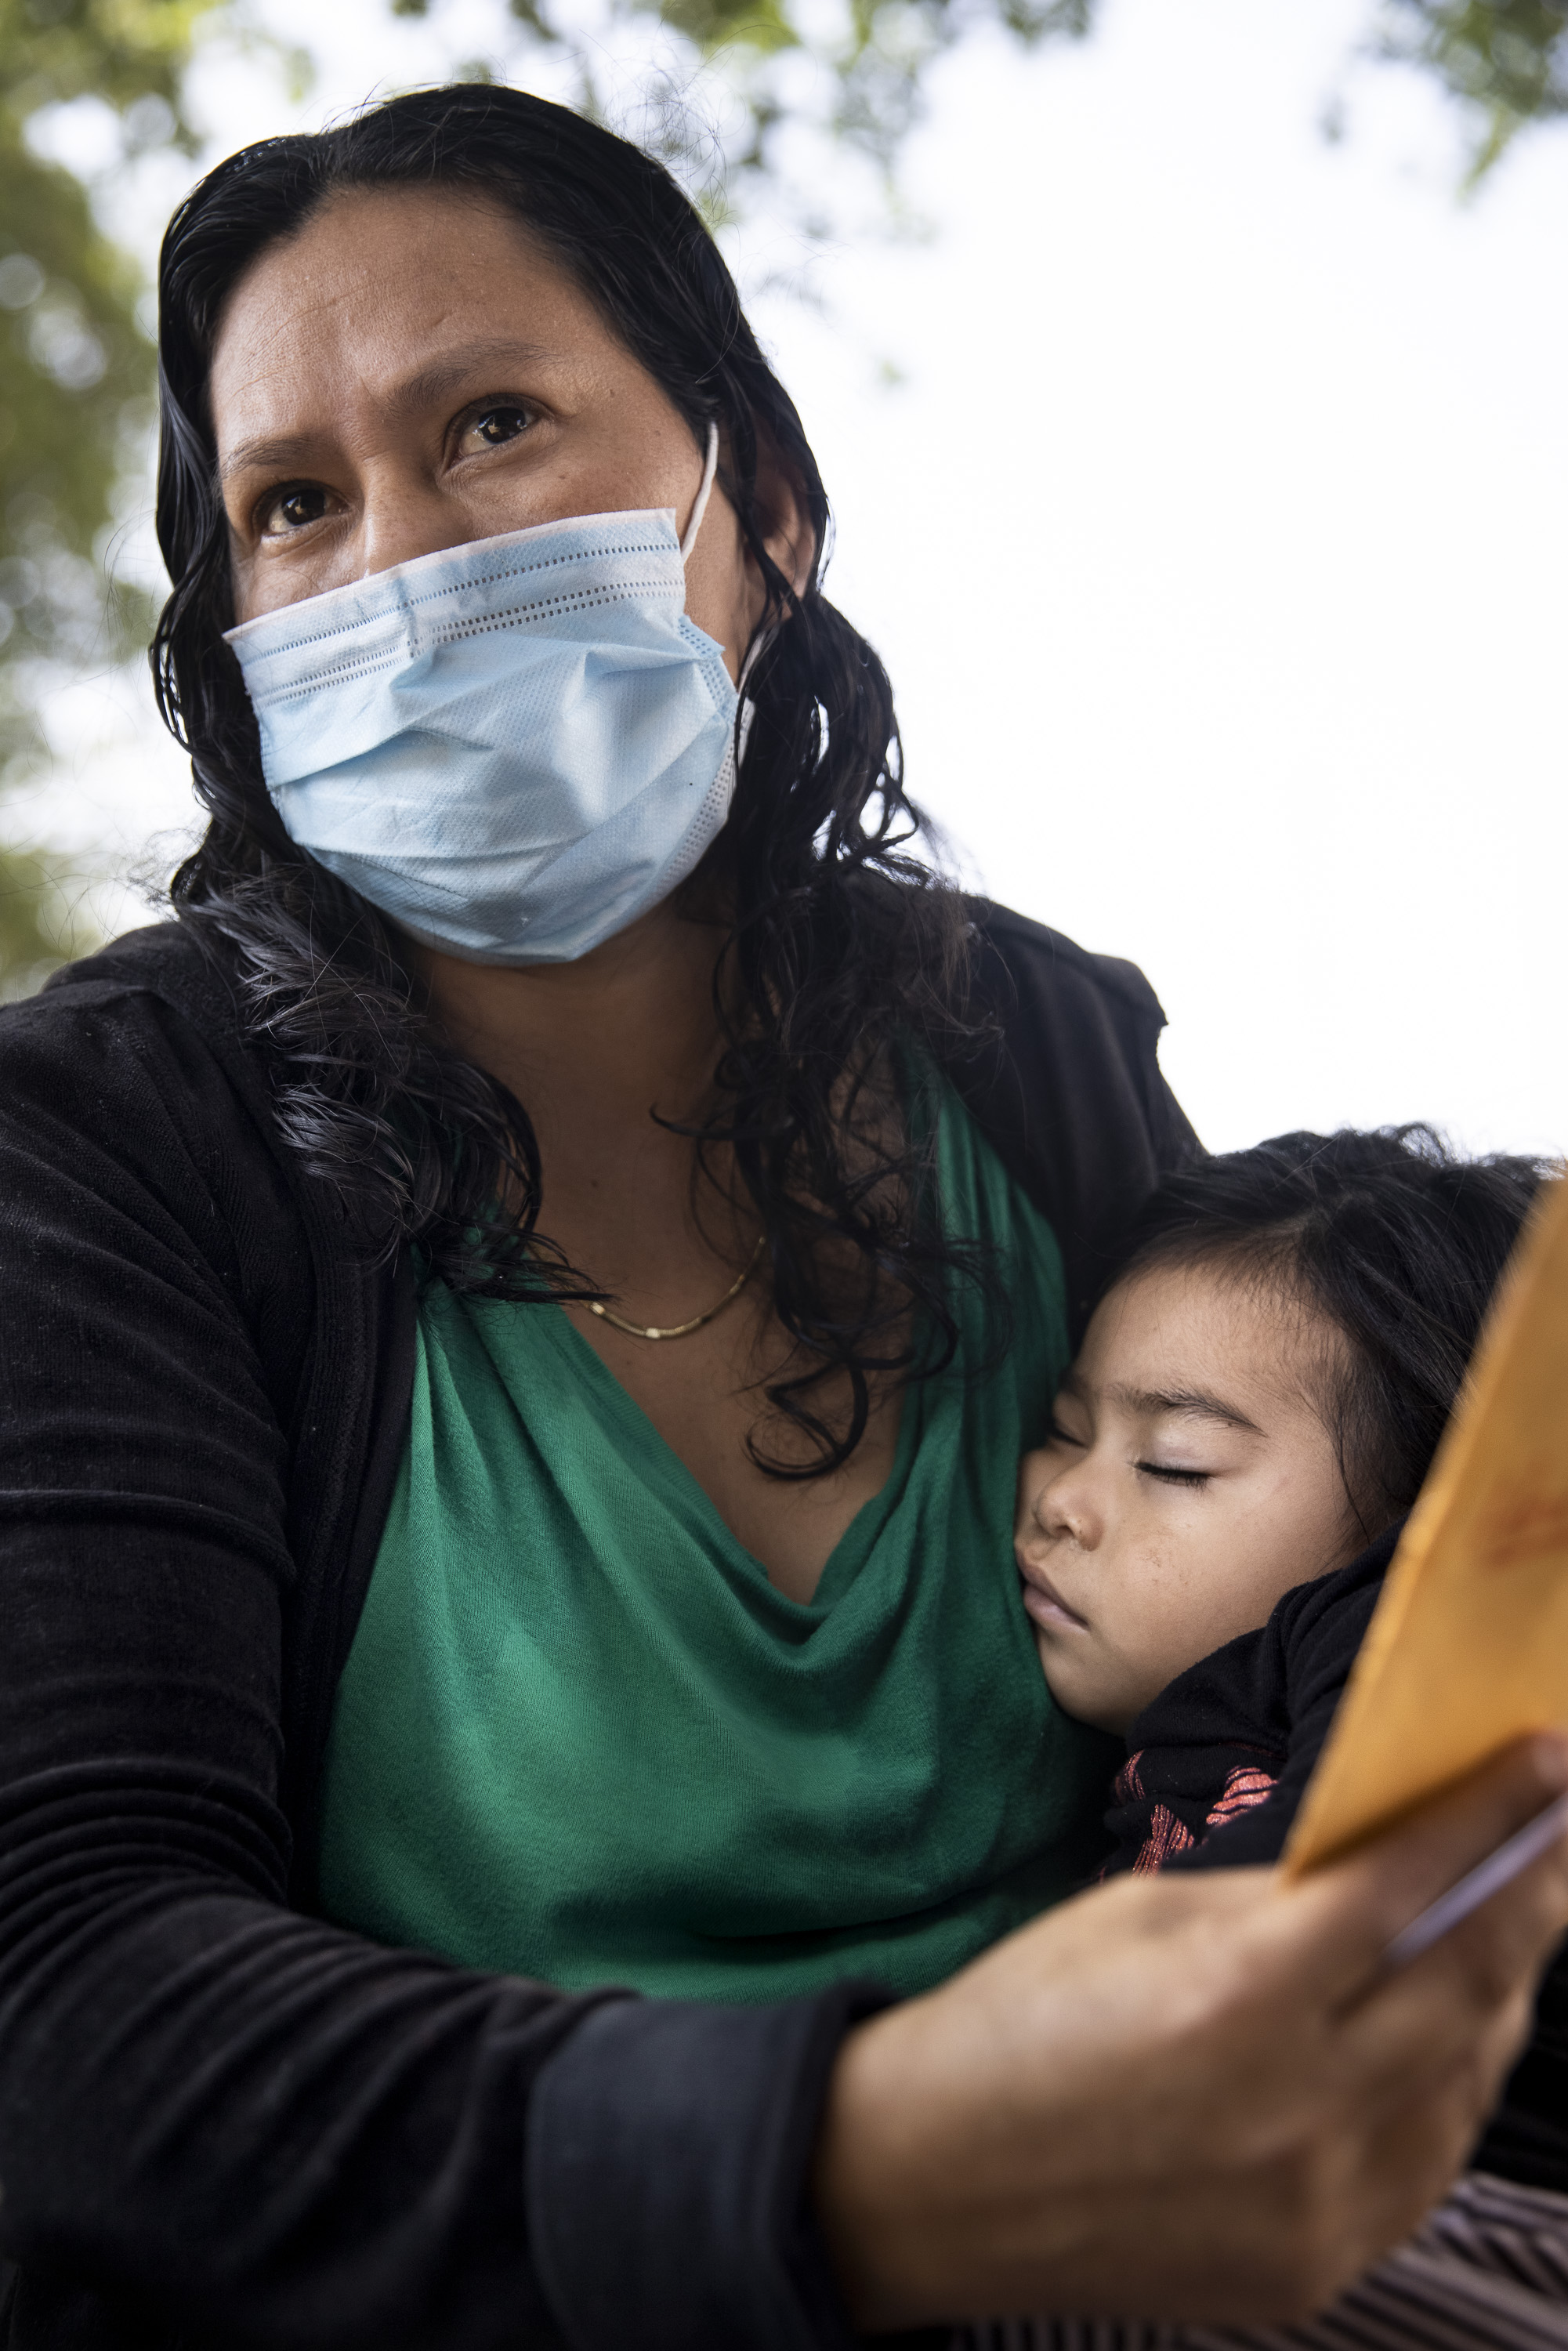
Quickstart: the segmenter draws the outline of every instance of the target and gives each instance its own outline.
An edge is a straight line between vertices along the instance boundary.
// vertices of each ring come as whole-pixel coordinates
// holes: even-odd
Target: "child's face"
[[[1324,1318],[1222,1268],[1154,1268],[1118,1285],[1102,1303],[1057,1399],[1050,1438],[1021,1463],[1014,1547],[1042,1663],[1051,1690],[1067,1713],[1118,1732],[1178,1673],[1238,1635],[1261,1626],[1285,1592],[1350,1560],[1365,1541],[1345,1492],[1333,1441],[1312,1398],[1328,1391],[1344,1341]]]

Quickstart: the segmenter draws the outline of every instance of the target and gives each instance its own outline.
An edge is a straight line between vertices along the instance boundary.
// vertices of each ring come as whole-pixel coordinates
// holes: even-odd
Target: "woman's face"
[[[542,246],[500,204],[444,192],[394,189],[336,196],[293,238],[264,250],[230,296],[215,346],[210,389],[223,495],[230,526],[235,616],[244,621],[440,549],[572,515],[670,507],[683,533],[700,483],[703,459],[689,425]],[[765,607],[763,582],[727,501],[716,485],[687,570],[687,612],[723,647],[733,677]],[[763,477],[758,486],[774,560],[802,586],[810,541],[787,485]]]

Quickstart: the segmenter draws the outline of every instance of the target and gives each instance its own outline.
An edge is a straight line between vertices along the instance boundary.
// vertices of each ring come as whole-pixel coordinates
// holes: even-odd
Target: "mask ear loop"
[[[777,623],[758,629],[745,656],[737,683],[737,705],[735,752],[737,766],[743,758],[756,707],[744,690],[756,663],[779,631]],[[680,549],[683,564],[689,559],[703,521],[716,475],[719,444],[717,423],[710,420],[703,475]]]
[[[710,420],[703,474],[685,532],[679,546],[683,563],[688,559],[695,542],[706,511],[716,475],[719,441],[717,423]]]

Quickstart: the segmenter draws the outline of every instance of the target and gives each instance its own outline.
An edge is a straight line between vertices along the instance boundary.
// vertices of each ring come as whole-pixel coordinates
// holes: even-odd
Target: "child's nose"
[[[1084,1549],[1094,1549],[1102,1532],[1101,1517],[1093,1500],[1092,1483],[1084,1463],[1073,1463],[1052,1479],[1039,1491],[1032,1514],[1041,1532],[1052,1540],[1070,1539]]]

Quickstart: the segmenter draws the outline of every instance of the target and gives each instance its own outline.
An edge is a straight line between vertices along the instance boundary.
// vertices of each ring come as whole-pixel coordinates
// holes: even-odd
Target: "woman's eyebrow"
[[[222,458],[218,469],[220,480],[227,481],[237,474],[254,467],[272,472],[284,471],[307,460],[316,444],[316,436],[303,434],[285,436],[261,436],[240,442]]]
[[[543,345],[507,338],[490,338],[475,341],[448,350],[405,379],[392,395],[389,406],[408,410],[423,408],[437,401],[482,367],[536,364],[553,356]]]
[[[512,339],[486,339],[454,348],[415,371],[393,388],[385,403],[389,411],[406,413],[430,407],[484,367],[534,365],[552,356],[543,345]],[[224,457],[218,469],[224,481],[252,466],[274,472],[308,464],[319,440],[318,434],[301,434],[257,436],[236,444]]]
[[[1149,1390],[1116,1384],[1104,1391],[1109,1398],[1126,1410],[1141,1416],[1175,1415],[1209,1419],[1254,1434],[1262,1434],[1257,1424],[1233,1405],[1207,1392],[1197,1389]]]

